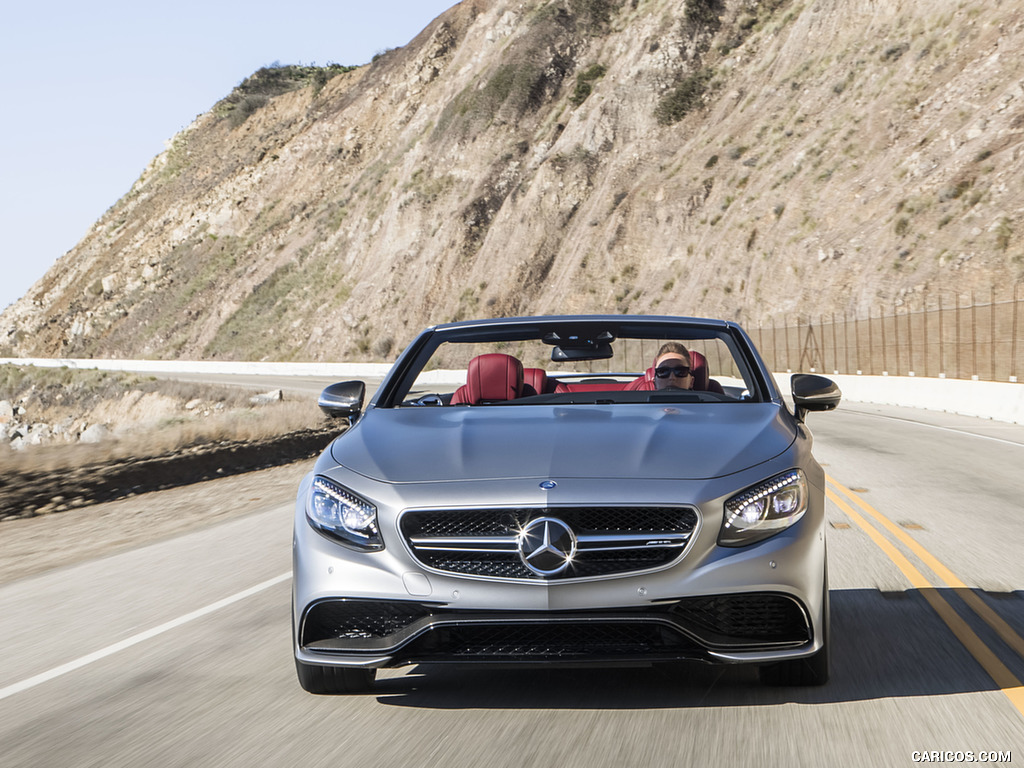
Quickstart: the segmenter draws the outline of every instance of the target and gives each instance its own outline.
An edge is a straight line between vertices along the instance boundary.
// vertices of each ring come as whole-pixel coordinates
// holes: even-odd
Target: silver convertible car
[[[325,389],[318,404],[330,416],[349,419],[351,426],[326,449],[298,491],[293,544],[293,644],[299,682],[314,694],[370,691],[378,668],[437,663],[634,665],[691,661],[758,665],[762,682],[773,685],[817,685],[827,681],[829,612],[823,471],[811,454],[811,437],[803,422],[808,411],[835,409],[841,396],[833,381],[809,373],[792,376],[792,406],[788,405],[747,334],[732,322],[672,317],[610,316],[551,316],[460,322],[428,328],[402,353],[368,404],[363,381],[341,382]]]

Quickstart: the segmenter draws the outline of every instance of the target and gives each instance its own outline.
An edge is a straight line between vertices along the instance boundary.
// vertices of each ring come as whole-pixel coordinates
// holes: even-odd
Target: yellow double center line
[[[830,477],[826,477],[831,488],[826,489],[827,497],[867,534],[870,538],[900,570],[915,589],[919,590],[932,608],[982,667],[1022,716],[1024,716],[1024,686],[987,645],[978,636],[938,591],[938,587],[918,569],[863,515],[853,507],[858,508],[905,546],[925,564],[946,587],[953,589],[969,608],[996,632],[1001,639],[1024,659],[1024,640],[973,591],[913,538],[853,492]]]

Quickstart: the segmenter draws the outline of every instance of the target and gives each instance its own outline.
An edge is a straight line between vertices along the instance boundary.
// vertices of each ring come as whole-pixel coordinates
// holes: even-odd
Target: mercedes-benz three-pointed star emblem
[[[542,517],[530,521],[521,532],[518,539],[519,552],[523,563],[533,572],[542,576],[554,576],[566,570],[572,562],[577,548],[577,538],[569,526],[558,518]]]

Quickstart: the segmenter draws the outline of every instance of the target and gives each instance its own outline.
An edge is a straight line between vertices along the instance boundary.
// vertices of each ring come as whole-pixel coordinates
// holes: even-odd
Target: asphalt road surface
[[[1024,764],[1024,427],[925,412],[849,405],[832,414],[810,414],[816,454],[829,475],[828,529],[833,620],[832,681],[822,688],[762,688],[751,669],[690,666],[669,669],[493,670],[444,667],[383,671],[372,695],[315,697],[298,688],[291,655],[289,620],[291,492],[255,503],[250,513],[136,548],[0,585],[0,766],[87,766],[438,766],[486,768],[505,766],[900,766],[928,762],[1006,758]],[[48,546],[62,546],[58,522]]]

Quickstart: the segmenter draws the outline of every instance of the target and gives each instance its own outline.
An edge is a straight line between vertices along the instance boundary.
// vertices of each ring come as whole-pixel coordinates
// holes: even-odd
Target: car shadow
[[[762,687],[755,667],[744,665],[673,664],[631,668],[527,667],[479,667],[463,665],[432,665],[383,672],[376,682],[375,695],[383,705],[437,709],[639,709],[758,706],[786,703],[834,703],[898,697],[939,695],[998,690],[991,678],[936,614],[920,591],[832,590],[831,679],[825,687]],[[952,589],[939,591],[1019,679],[1024,678],[1024,661],[998,641],[994,633],[968,611]],[[1024,596],[1020,591],[996,596],[982,596],[1019,634],[1024,634]]]

